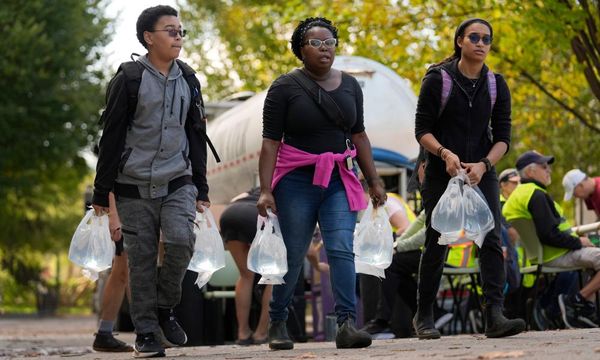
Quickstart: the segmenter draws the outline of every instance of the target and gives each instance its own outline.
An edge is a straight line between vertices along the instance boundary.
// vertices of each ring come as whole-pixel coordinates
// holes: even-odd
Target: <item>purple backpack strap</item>
[[[488,83],[488,89],[490,97],[491,106],[492,112],[493,110],[497,96],[497,90],[496,79],[494,74],[490,69],[487,73]]]
[[[445,69],[440,67],[440,72],[442,76],[442,83],[441,100],[439,112],[437,117],[440,117],[446,106],[448,102],[453,86],[452,79]]]

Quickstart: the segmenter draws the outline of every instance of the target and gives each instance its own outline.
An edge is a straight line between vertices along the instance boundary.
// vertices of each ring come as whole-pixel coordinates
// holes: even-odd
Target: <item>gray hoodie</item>
[[[169,181],[192,173],[188,154],[189,146],[185,130],[185,123],[190,103],[190,89],[179,66],[174,62],[167,77],[163,76],[150,62],[146,56],[141,56],[138,60],[145,68],[143,72],[139,89],[137,107],[130,127],[127,132],[124,150],[121,156],[120,170],[116,179],[117,183],[137,185],[142,198],[155,198],[167,195]]]

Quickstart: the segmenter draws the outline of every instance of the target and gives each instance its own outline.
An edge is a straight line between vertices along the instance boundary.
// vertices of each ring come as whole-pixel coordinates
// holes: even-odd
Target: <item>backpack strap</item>
[[[180,68],[187,83],[190,89],[191,99],[191,104],[195,103],[200,113],[200,117],[199,121],[203,121],[206,116],[205,110],[201,94],[201,88],[198,79],[196,78],[194,69],[184,62],[176,58],[176,62]],[[197,123],[193,123],[192,126],[202,137],[205,140],[214,156],[217,163],[221,162],[220,158],[212,142],[201,124]]]
[[[128,100],[128,106],[127,113],[129,125],[130,126],[136,111],[138,99],[138,94],[141,82],[142,75],[143,71],[143,65],[137,61],[129,61],[121,64],[116,72],[122,71],[125,77],[125,81]]]
[[[440,108],[438,114],[438,118],[440,117],[446,106],[448,102],[453,86],[453,82],[451,77],[446,70],[440,67],[440,72],[442,76],[442,86],[441,97]]]
[[[490,69],[487,73],[488,83],[488,89],[490,97],[491,106],[492,112],[497,98],[497,87],[495,75]]]

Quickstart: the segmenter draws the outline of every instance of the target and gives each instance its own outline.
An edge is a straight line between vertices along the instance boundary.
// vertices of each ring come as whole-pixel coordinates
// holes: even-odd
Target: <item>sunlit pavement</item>
[[[600,359],[600,329],[587,329],[538,332],[527,332],[520,335],[504,339],[487,339],[482,335],[464,335],[443,337],[439,340],[400,339],[375,341],[371,347],[364,349],[338,350],[332,342],[312,342],[295,345],[295,349],[290,351],[270,351],[267,345],[244,347],[230,345],[206,347],[186,347],[167,350],[167,357],[175,357],[179,359],[349,359],[361,360],[368,359],[435,359],[480,360],[505,359],[512,358],[549,360],[554,359],[566,360],[573,359]],[[38,318],[0,318],[0,359],[29,359],[33,358],[54,359],[74,358],[79,359],[130,359],[133,354],[96,353],[91,350],[96,321],[94,317]],[[131,343],[135,337],[133,333],[121,333],[117,337]]]

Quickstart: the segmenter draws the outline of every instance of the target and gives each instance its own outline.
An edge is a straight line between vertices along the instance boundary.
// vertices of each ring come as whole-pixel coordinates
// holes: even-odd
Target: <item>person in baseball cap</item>
[[[533,163],[541,165],[546,164],[551,164],[555,161],[553,156],[545,156],[534,150],[523,153],[517,160],[516,165],[517,170],[520,171],[524,169],[528,165]]]
[[[578,198],[584,200],[588,209],[595,211],[598,217],[600,217],[600,177],[588,177],[584,172],[579,169],[572,169],[564,175],[562,183],[565,191],[564,200],[566,201],[571,200],[572,197]]]

